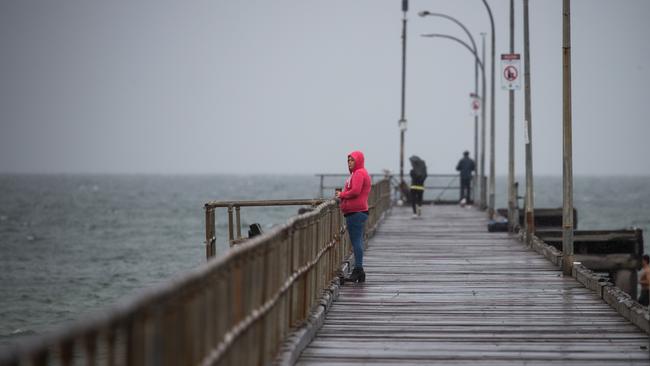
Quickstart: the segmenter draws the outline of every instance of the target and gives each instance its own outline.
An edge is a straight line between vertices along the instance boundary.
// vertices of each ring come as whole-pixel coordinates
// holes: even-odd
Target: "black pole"
[[[532,245],[532,237],[535,232],[534,203],[534,188],[532,134],[531,85],[530,53],[529,18],[529,0],[523,0],[523,7],[524,15],[523,19],[524,33],[524,81],[525,85],[524,94],[524,111],[525,165],[526,185],[525,208],[525,221],[526,241],[528,245]]]
[[[562,245],[563,259],[563,270],[565,275],[571,275],[574,257],[573,206],[573,177],[572,144],[572,112],[571,69],[571,53],[570,0],[563,0],[563,100],[563,237]]]
[[[495,30],[494,19],[489,5],[486,0],[482,0],[489,15],[491,27],[491,93],[490,100],[491,106],[490,135],[490,164],[489,187],[488,218],[493,218],[495,210]]]
[[[402,28],[402,64],[401,103],[401,113],[399,122],[400,134],[400,191],[403,192],[403,188],[405,184],[404,179],[404,148],[405,134],[407,122],[405,116],[405,98],[406,76],[406,55],[407,33],[407,21],[406,14],[408,10],[408,0],[402,0],[402,9],[403,13]]]
[[[518,223],[518,214],[515,214],[516,201],[517,199],[514,190],[514,167],[515,163],[514,140],[514,129],[515,99],[514,90],[509,90],[509,130],[508,153],[508,191],[508,227],[510,232],[513,232],[516,219]],[[514,31],[515,27],[514,4],[514,0],[510,0],[510,54],[514,54]]]

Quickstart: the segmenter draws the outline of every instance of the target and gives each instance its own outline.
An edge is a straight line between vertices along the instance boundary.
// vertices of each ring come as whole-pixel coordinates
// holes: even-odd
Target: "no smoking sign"
[[[501,54],[501,73],[502,89],[507,90],[519,90],[521,86],[520,79],[520,54]]]
[[[470,111],[473,117],[474,116],[478,116],[479,111],[481,107],[481,102],[480,97],[476,94],[471,92],[470,97]]]

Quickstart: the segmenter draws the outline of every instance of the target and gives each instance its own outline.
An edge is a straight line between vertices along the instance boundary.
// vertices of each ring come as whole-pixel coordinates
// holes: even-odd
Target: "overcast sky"
[[[401,20],[400,0],[238,0],[172,1],[2,0],[0,10],[0,172],[91,173],[297,173],[346,172],[346,153],[359,148],[366,154],[368,170],[399,169],[399,132],[397,122],[400,116]],[[650,1],[573,0],[572,5],[573,145],[575,175],[650,175],[648,101],[650,42]],[[467,40],[461,29],[445,19],[417,17],[417,11],[443,12],[459,19],[470,29],[480,46],[481,32],[490,32],[489,18],[480,0],[411,0],[408,16],[407,105],[406,157],[415,153],[427,161],[430,172],[451,173],[463,150],[473,150],[473,119],[469,112],[469,94],[474,88],[473,59],[469,52],[450,40],[422,38],[421,33],[447,33]],[[533,148],[535,175],[562,175],[562,1],[530,1]],[[508,93],[500,89],[500,61],[496,63],[496,174],[507,173]],[[496,55],[508,51],[508,0],[490,0],[496,23]],[[523,174],[523,89],[516,93],[516,170]],[[515,1],[516,51],[523,54],[522,1]],[[486,55],[491,56],[488,34]]]

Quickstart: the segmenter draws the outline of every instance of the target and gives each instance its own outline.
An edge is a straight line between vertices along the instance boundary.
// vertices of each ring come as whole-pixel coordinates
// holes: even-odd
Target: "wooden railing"
[[[57,332],[30,340],[9,353],[0,355],[0,365],[99,364],[120,365],[261,365],[269,363],[292,328],[303,323],[317,303],[323,291],[337,275],[341,264],[350,253],[350,244],[345,232],[344,221],[335,200],[322,202],[312,211],[292,218],[286,223],[231,249],[181,277],[149,290],[130,300],[110,307],[96,316],[78,322]],[[370,212],[368,227],[372,231],[390,206],[390,186],[387,179],[374,184],[369,200]]]
[[[289,206],[310,206],[313,208],[326,201],[323,199],[291,199],[289,200],[266,200],[244,201],[212,201],[205,204],[205,216],[206,238],[205,242],[206,246],[206,260],[216,256],[216,243],[217,239],[215,209],[222,208],[227,208],[228,234],[228,241],[231,246],[240,243],[244,240],[241,233],[241,207],[266,207]]]

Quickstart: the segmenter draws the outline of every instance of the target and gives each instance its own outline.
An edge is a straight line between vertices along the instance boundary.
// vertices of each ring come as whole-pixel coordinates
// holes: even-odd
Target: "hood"
[[[363,153],[360,151],[354,151],[348,154],[348,156],[351,156],[355,161],[355,166],[353,170],[350,172],[363,168],[365,168],[365,161]]]

